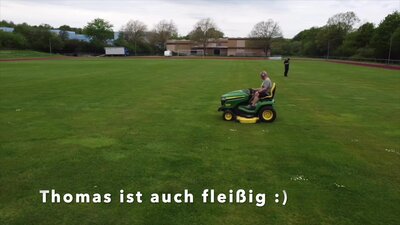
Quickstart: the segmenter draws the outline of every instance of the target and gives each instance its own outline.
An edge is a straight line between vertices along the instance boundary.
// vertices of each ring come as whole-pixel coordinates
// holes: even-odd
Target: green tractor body
[[[274,109],[274,105],[275,101],[274,98],[276,87],[275,83],[274,83],[269,96],[264,97],[260,99],[256,105],[255,109],[246,108],[252,98],[254,91],[251,89],[238,90],[227,93],[221,96],[221,105],[218,110],[223,112],[223,119],[228,121],[235,120],[237,116],[248,118],[258,117],[261,121],[266,122],[271,122],[275,120],[276,116],[276,112]]]

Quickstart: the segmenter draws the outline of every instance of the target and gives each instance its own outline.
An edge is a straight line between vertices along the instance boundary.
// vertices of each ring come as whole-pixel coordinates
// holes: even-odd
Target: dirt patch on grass
[[[379,64],[370,63],[360,62],[352,61],[334,60],[327,60],[327,62],[337,63],[346,64],[361,66],[368,67],[380,68],[394,70],[400,70],[400,66],[393,65]]]
[[[79,59],[83,60],[90,59],[98,58],[98,59],[123,60],[148,59],[151,60],[151,59],[158,60],[183,60],[187,59],[192,60],[210,60],[208,59],[215,60],[269,60],[268,58],[264,57],[237,57],[217,56],[209,56],[205,57],[199,56],[174,56],[170,57],[160,56],[114,56],[106,57],[108,56],[103,56],[101,57],[68,57],[71,59]]]
[[[269,60],[268,58],[262,57],[214,57],[208,56],[210,57],[192,56],[176,56],[172,57],[156,56],[134,56],[122,57],[124,56],[118,57],[75,57],[62,56],[58,57],[52,57],[30,58],[16,58],[4,59],[0,59],[0,62],[9,62],[28,61],[49,60],[58,60],[71,59],[84,60],[97,58],[106,59],[122,59],[126,60],[143,59],[161,59],[166,60],[164,59],[171,60],[194,59],[203,59],[224,60]]]
[[[269,60],[268,58],[264,57],[234,57],[216,56],[208,56],[204,57],[200,56],[174,56],[170,57],[158,56],[138,56],[136,57],[130,57],[128,58],[136,59],[140,58],[141,59],[207,59],[226,60]]]
[[[224,60],[270,60],[265,57],[227,57],[209,56],[205,57],[199,56],[174,56],[170,57],[158,56],[132,56],[124,57],[102,57],[100,58],[132,60],[137,59],[164,59],[171,60],[194,59],[201,59]],[[379,64],[363,62],[352,61],[336,60],[329,60],[306,58],[302,58],[293,60],[316,60],[329,62],[333,63],[348,64],[352,65],[368,67],[379,68],[394,70],[400,70],[400,66],[394,65]],[[75,57],[62,56],[58,57],[53,57],[31,58],[22,58],[4,59],[0,59],[0,62],[9,62],[28,61],[51,60],[55,60],[74,59],[83,60],[92,59],[95,57]]]
[[[64,56],[60,56],[56,57],[45,57],[29,58],[14,58],[0,59],[0,62],[12,62],[27,61],[31,61],[48,60],[57,60],[72,59],[72,57]]]

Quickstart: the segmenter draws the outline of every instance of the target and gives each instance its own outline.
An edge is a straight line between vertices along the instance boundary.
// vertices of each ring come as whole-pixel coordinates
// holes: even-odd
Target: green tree
[[[50,32],[51,26],[45,24],[38,26],[31,26],[25,23],[21,24],[15,25],[15,33],[23,35],[26,39],[28,44],[27,48],[39,51],[50,52],[58,52],[62,49],[63,45],[63,41],[59,36],[54,34]]]
[[[126,41],[132,44],[133,44],[135,57],[137,54],[137,45],[144,40],[147,28],[147,26],[142,22],[138,20],[131,20],[122,28],[122,32],[124,37]]]
[[[45,26],[40,26],[38,27],[33,27],[32,33],[30,35],[29,40],[33,49],[35,50],[47,52],[55,52],[59,51],[62,47],[62,43],[61,38],[54,34],[49,31],[49,27]]]
[[[338,55],[343,56],[351,56],[355,54],[356,54],[358,47],[358,43],[357,41],[359,34],[356,30],[356,32],[349,33],[345,38],[342,44],[338,47],[337,51]]]
[[[84,28],[83,32],[92,38],[92,41],[96,44],[101,45],[105,45],[107,40],[113,38],[114,33],[112,29],[113,25],[103,19],[97,18],[92,21],[88,22],[88,23]]]
[[[290,44],[290,55],[301,55],[302,45],[301,41],[291,41]]]
[[[322,55],[322,51],[317,47],[316,38],[319,33],[322,32],[322,28],[314,27],[312,27],[312,28],[304,30],[298,33],[292,40],[293,41],[300,42],[300,55],[305,56],[320,56]]]
[[[170,39],[176,37],[178,32],[177,27],[173,21],[169,21],[163,20],[158,23],[150,34],[150,38],[152,43],[161,51],[164,51],[166,48],[166,42]]]
[[[369,46],[370,43],[374,34],[375,30],[374,24],[372,23],[367,22],[359,27],[357,31],[357,35],[358,34],[356,38],[357,43],[356,44],[358,48]]]
[[[0,27],[15,27],[15,24],[11,21],[9,22],[5,20],[1,20],[3,21],[0,21]]]
[[[218,29],[214,21],[210,18],[204,18],[206,19],[202,19],[195,24],[194,28],[189,34],[190,39],[195,42],[200,44],[203,48],[203,55],[205,55],[206,54],[207,46],[210,40],[211,39],[215,39],[222,38],[224,34],[223,33],[223,32]]]
[[[17,33],[15,33],[0,31],[0,49],[24,49],[28,46],[26,38],[21,34]]]
[[[291,51],[291,43],[289,39],[279,38],[275,39],[273,39],[271,43],[271,54],[276,55],[283,55],[287,56],[292,54]]]
[[[389,56],[390,44],[392,42],[391,54],[391,58],[396,59],[400,59],[400,51],[398,43],[400,42],[399,36],[397,35],[397,31],[400,26],[400,13],[397,11],[389,15],[385,17],[385,18],[379,25],[376,29],[371,42],[371,46],[375,49],[375,56],[379,58],[386,58]]]
[[[350,32],[355,24],[360,21],[359,19],[354,12],[350,11],[349,12],[341,13],[336,14],[328,19],[327,24],[328,28],[330,26],[334,26],[339,30],[345,31],[343,32],[346,33]]]
[[[72,31],[78,34],[82,34],[83,32],[82,28],[77,28],[71,27],[68,25],[63,25],[61,26],[57,29],[64,31]]]
[[[82,52],[84,43],[80,42],[82,41],[74,40],[65,40],[64,45],[62,51],[64,53],[72,53],[77,55],[78,53]]]
[[[316,38],[316,42],[317,46],[323,53],[329,57],[329,55],[336,55],[340,54],[339,47],[343,42],[347,34],[352,31],[353,27],[359,20],[359,19],[354,12],[347,12],[341,13],[336,14],[328,19],[327,23],[318,34]]]
[[[129,42],[125,39],[124,34],[121,32],[117,40],[113,41],[116,46],[121,46],[127,48],[130,53],[137,51],[136,52],[135,54],[145,54],[154,53],[154,49],[152,47],[151,43],[148,42],[143,40],[144,41],[137,42],[135,46],[135,43]]]
[[[365,51],[369,46],[371,40],[374,33],[374,25],[371,23],[366,23],[361,26],[355,31],[348,34],[346,35],[344,40],[342,44],[338,49],[338,54],[342,56],[366,57],[371,56],[369,51]]]
[[[249,37],[253,38],[253,42],[252,40],[249,44],[255,47],[261,47],[263,48],[266,55],[267,57],[271,48],[271,44],[273,39],[282,37],[282,34],[281,29],[277,22],[276,22],[271,19],[268,19],[270,20],[260,22],[255,25],[249,35]]]
[[[398,27],[393,33],[391,39],[392,37],[391,43],[392,41],[391,52],[391,59],[400,59],[400,27]]]

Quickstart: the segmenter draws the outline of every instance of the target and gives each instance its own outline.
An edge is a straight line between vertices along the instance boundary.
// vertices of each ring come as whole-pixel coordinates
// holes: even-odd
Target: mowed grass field
[[[0,164],[0,224],[264,224],[348,224],[377,225],[400,224],[400,72],[396,71],[338,64],[319,61],[292,61],[288,79],[283,77],[283,63],[279,61],[124,59],[109,59],[0,62],[0,133],[1,137]],[[278,115],[274,123],[243,124],[223,121],[219,112],[220,96],[229,91],[259,86],[261,82],[258,73],[266,69],[277,86],[275,105]],[[203,189],[212,189],[227,194],[240,188],[268,194],[265,207],[258,207],[253,204],[202,204],[201,193]],[[43,189],[54,189],[59,193],[112,193],[111,204],[42,203],[39,191]],[[150,204],[148,194],[155,192],[180,193],[187,188],[195,197],[193,204]],[[144,203],[119,204],[119,189],[131,192],[142,191]],[[286,206],[274,202],[274,194],[287,190],[288,200]]]
[[[10,59],[14,59],[33,58],[42,58],[59,57],[60,55],[51,54],[47,53],[34,51],[22,50],[0,50],[0,60]]]

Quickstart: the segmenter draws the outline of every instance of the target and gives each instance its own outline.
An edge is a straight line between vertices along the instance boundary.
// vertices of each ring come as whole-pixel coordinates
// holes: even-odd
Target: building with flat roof
[[[223,56],[264,56],[269,55],[269,51],[267,55],[263,48],[258,47],[255,43],[255,39],[247,38],[222,38],[218,39],[213,39],[209,41],[205,50],[204,55]],[[190,40],[168,40],[166,44],[167,50],[171,51],[177,55],[203,55],[204,47],[200,44],[194,42]]]

